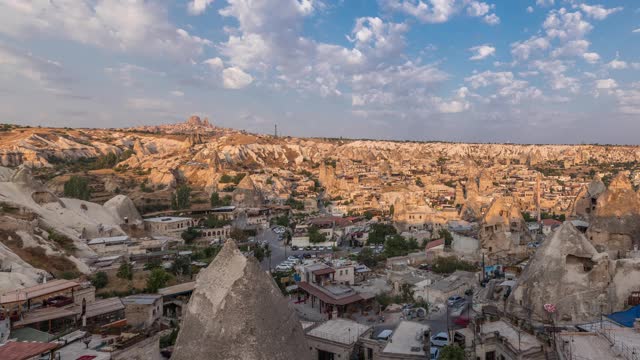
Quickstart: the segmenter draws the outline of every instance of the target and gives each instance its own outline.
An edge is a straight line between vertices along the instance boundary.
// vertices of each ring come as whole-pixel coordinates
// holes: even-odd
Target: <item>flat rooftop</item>
[[[156,217],[144,219],[145,222],[164,223],[170,223],[191,220],[191,218],[187,217],[170,217],[164,216],[166,217]]]
[[[325,322],[310,330],[307,334],[319,338],[350,345],[356,342],[361,335],[370,329],[370,327],[350,320],[342,319],[333,319]]]
[[[163,296],[156,294],[139,294],[137,295],[132,295],[125,297],[121,299],[122,303],[126,305],[129,304],[147,305],[151,305]]]
[[[430,327],[428,325],[410,321],[401,321],[395,330],[391,337],[391,339],[386,345],[382,353],[425,356],[427,355],[423,348],[424,344],[422,337],[418,337],[418,333],[422,335],[425,331],[430,331]]]
[[[0,296],[0,304],[7,304],[17,302],[23,302],[29,299],[37,298],[43,296],[51,295],[68,290],[80,285],[76,282],[67,280],[54,280],[46,283],[40,284],[34,286],[7,292],[1,295]]]
[[[489,334],[498,331],[502,337],[506,338],[513,347],[517,349],[519,348],[523,351],[527,351],[536,348],[541,348],[542,344],[536,337],[523,331],[518,332],[514,327],[503,321],[496,321],[483,324],[480,331],[484,334]]]

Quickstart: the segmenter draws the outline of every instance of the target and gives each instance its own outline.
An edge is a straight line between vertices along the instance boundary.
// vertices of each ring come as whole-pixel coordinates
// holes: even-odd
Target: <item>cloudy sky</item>
[[[0,0],[0,122],[37,125],[85,127],[114,127],[177,122],[194,113],[210,119],[216,125],[272,133],[274,124],[287,135],[393,139],[544,143],[640,143],[640,2],[633,0],[484,0]]]

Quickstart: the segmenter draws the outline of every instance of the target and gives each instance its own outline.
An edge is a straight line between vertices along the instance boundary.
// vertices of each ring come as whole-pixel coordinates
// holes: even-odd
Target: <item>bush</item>
[[[128,280],[132,280],[133,278],[133,267],[130,263],[126,262],[125,262],[120,265],[116,275],[119,278]]]
[[[191,198],[191,188],[188,186],[183,184],[178,187],[176,191],[172,196],[171,204],[174,210],[186,209],[190,207],[191,201],[190,196]]]
[[[171,278],[171,277],[164,269],[160,268],[155,268],[157,269],[152,270],[151,274],[147,280],[146,290],[151,293],[155,293],[161,288],[165,287],[167,283]]]
[[[101,289],[107,286],[108,284],[108,277],[106,273],[102,271],[98,272],[92,277],[91,282],[93,286],[97,289]]]
[[[387,235],[393,235],[397,234],[397,230],[392,225],[386,224],[373,224],[370,229],[367,244],[382,244],[385,242]]]
[[[311,243],[320,243],[325,242],[327,241],[326,234],[320,232],[318,228],[317,227],[312,225],[313,226],[310,226],[308,231],[309,241]]]
[[[460,346],[453,344],[452,345],[448,345],[441,348],[439,360],[463,360],[465,359],[465,355],[464,348],[463,350]]]
[[[216,191],[211,194],[210,200],[212,208],[213,207],[227,206],[231,205],[231,201],[232,199],[230,195],[225,195],[222,199]]]
[[[458,270],[467,271],[472,271],[472,272],[477,270],[476,266],[468,262],[458,259],[454,257],[441,257],[436,259],[435,263],[432,269],[433,272],[441,274],[449,274],[454,272]]]
[[[89,186],[88,180],[85,178],[73,175],[68,181],[64,183],[64,190],[63,190],[65,197],[75,198],[87,201],[90,199],[91,193]]]
[[[197,230],[191,227],[186,230],[182,232],[181,236],[185,243],[190,244],[198,237],[202,234]]]

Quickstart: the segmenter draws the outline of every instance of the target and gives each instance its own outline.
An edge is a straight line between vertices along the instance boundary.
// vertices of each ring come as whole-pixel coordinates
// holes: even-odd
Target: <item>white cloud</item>
[[[193,15],[199,15],[205,12],[207,8],[214,0],[191,0],[188,4],[188,12]]]
[[[499,102],[511,104],[518,104],[525,100],[530,100],[542,97],[542,92],[535,87],[529,85],[527,81],[515,78],[513,72],[499,72],[485,71],[465,78],[465,82],[469,83],[472,89],[494,88],[494,92],[489,95],[485,98],[485,102]]]
[[[599,20],[603,20],[610,15],[623,10],[622,6],[608,9],[601,5],[594,5],[580,4],[579,7],[586,15],[594,19]]]
[[[555,2],[555,0],[536,0],[536,5],[543,7],[546,7],[553,6]]]
[[[184,92],[178,90],[174,90],[169,93],[172,95],[178,97],[182,97],[184,96]]]
[[[596,81],[596,88],[599,89],[614,89],[618,87],[618,85],[616,81],[610,78],[608,79],[601,79]]]
[[[632,33],[640,33],[640,28],[633,30]]]
[[[548,49],[551,45],[547,39],[543,37],[535,37],[535,36],[524,41],[511,44],[511,52],[513,56],[520,60],[526,60],[530,57],[532,53],[542,50]]]
[[[491,14],[483,17],[483,21],[488,24],[491,25],[496,25],[500,23],[500,19],[497,15],[493,14]]]
[[[408,15],[412,16],[425,23],[442,23],[446,22],[458,11],[458,7],[456,5],[456,0],[420,0],[416,1],[410,0],[385,0],[381,3],[388,9]]]
[[[253,82],[253,77],[245,72],[239,68],[235,67],[230,67],[222,70],[223,83],[224,87],[230,89],[241,89],[249,85]]]
[[[554,60],[550,61],[546,60],[535,60],[531,65],[536,69],[546,75],[550,87],[554,90],[566,90],[572,93],[577,93],[580,89],[580,83],[576,78],[565,75],[565,72],[569,69],[566,63],[560,60]]]
[[[591,64],[597,63],[600,59],[600,55],[594,52],[583,53],[583,57],[585,61]]]
[[[586,53],[590,45],[589,41],[582,39],[574,40],[569,41],[560,47],[555,49],[551,53],[552,57],[561,57],[582,56]]]
[[[214,57],[216,58],[211,58],[204,61],[202,63],[208,65],[211,69],[216,70],[222,70],[224,67],[224,63],[222,59],[218,57]]]
[[[18,38],[39,36],[44,37],[60,37],[84,44],[121,51],[168,54],[173,57],[188,59],[201,53],[204,47],[211,45],[210,41],[191,35],[183,29],[179,29],[169,22],[167,8],[159,3],[147,1],[115,0],[64,0],[62,1],[35,1],[31,2],[13,1],[0,1],[0,33]]]
[[[617,70],[621,70],[629,68],[627,62],[616,59],[615,59],[605,65],[608,69]]]
[[[637,83],[629,89],[616,89],[614,94],[617,98],[618,104],[618,111],[625,114],[636,115],[640,115],[640,87]]]
[[[552,10],[544,21],[543,26],[549,38],[557,38],[561,40],[580,39],[593,29],[593,26],[582,18],[582,13],[578,12],[569,12],[564,8],[557,10]]]
[[[475,61],[484,59],[490,56],[494,56],[495,54],[496,48],[486,44],[484,45],[476,46],[469,49],[470,51],[474,52],[474,55],[469,59]]]
[[[528,13],[532,13],[534,12],[534,8],[532,6],[528,6],[527,9],[526,9]]]
[[[491,6],[486,3],[477,1],[472,1],[467,8],[467,13],[471,16],[477,17],[486,15],[490,10]]]

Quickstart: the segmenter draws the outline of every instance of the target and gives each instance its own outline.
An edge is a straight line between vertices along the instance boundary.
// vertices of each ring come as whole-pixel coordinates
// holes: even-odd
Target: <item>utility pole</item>
[[[277,124],[275,124],[274,135],[275,139],[276,138],[278,137],[278,133]]]

